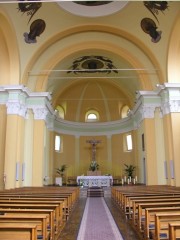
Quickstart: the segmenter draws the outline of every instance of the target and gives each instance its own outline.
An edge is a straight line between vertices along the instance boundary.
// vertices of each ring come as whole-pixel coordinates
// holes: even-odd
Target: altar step
[[[103,188],[99,187],[89,187],[87,191],[87,197],[104,197],[104,192]]]

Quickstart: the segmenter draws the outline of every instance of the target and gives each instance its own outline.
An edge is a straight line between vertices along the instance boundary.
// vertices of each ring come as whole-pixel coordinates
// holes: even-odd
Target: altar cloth
[[[113,177],[111,176],[77,176],[77,184],[85,187],[108,187],[112,185],[113,183]]]

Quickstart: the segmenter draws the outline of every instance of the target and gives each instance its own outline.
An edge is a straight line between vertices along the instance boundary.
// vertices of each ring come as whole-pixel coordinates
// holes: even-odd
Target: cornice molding
[[[30,108],[34,114],[34,120],[44,120],[48,129],[63,134],[73,135],[77,137],[84,135],[88,136],[101,135],[112,136],[110,135],[116,134],[123,133],[138,129],[142,121],[147,118],[152,119],[154,118],[156,108],[159,108],[161,113],[161,117],[167,114],[174,113],[180,113],[180,84],[174,84],[170,83],[172,84],[157,85],[157,91],[140,91],[136,92],[136,103],[133,109],[129,113],[127,118],[121,119],[117,121],[95,123],[73,122],[64,120],[59,118],[52,107],[51,102],[51,94],[47,92],[31,92],[28,88],[23,85],[5,86],[0,87],[0,105],[6,105],[7,109],[7,114],[13,114],[21,116],[27,119],[27,113]]]

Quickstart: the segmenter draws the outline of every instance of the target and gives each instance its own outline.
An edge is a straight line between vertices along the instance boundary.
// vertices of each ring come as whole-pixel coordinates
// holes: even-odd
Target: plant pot
[[[62,177],[56,177],[55,180],[55,184],[61,186],[62,186]]]

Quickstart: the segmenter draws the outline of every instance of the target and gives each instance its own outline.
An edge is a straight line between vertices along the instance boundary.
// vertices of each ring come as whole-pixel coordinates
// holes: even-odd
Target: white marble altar
[[[84,186],[85,187],[108,187],[112,185],[113,183],[113,177],[111,176],[77,176],[77,184],[80,185]]]

